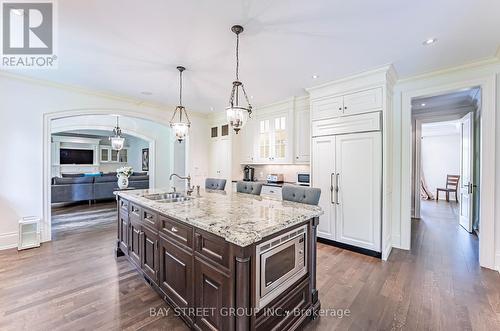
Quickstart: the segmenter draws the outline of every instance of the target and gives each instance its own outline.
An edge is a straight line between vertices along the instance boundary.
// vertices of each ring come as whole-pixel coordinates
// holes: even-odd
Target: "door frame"
[[[480,265],[491,269],[495,269],[495,146],[495,130],[496,74],[489,74],[479,78],[459,81],[452,83],[401,92],[402,111],[401,116],[401,217],[401,248],[410,250],[411,242],[411,164],[412,160],[411,153],[412,148],[411,137],[411,102],[413,98],[433,96],[448,93],[458,90],[477,86],[481,88],[482,96],[480,147],[481,152],[480,173],[480,210],[481,230],[479,234],[479,261]]]
[[[43,149],[42,186],[42,201],[43,217],[41,221],[41,242],[51,241],[51,189],[50,180],[52,176],[51,154],[52,150],[51,146],[52,122],[54,120],[70,117],[86,116],[93,115],[116,115],[152,121],[164,125],[168,126],[168,123],[161,117],[143,113],[138,110],[107,108],[91,109],[93,108],[84,108],[80,109],[72,109],[64,110],[43,114],[43,121],[42,144]],[[155,157],[155,153],[150,151],[150,172],[154,173],[155,169],[154,163]],[[152,137],[142,136],[151,143]],[[127,130],[133,135],[137,135],[138,133]],[[153,185],[154,183],[154,174],[153,175]]]

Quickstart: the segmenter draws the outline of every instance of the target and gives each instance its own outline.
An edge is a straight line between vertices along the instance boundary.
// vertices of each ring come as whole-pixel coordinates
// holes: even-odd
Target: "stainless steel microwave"
[[[307,226],[305,225],[283,234],[270,240],[257,245],[256,250],[257,263],[256,264],[256,287],[257,309],[263,308],[307,273],[307,261],[306,257],[307,251]]]
[[[300,172],[298,173],[297,174],[297,178],[296,183],[297,185],[306,186],[310,186],[310,173],[306,172]]]

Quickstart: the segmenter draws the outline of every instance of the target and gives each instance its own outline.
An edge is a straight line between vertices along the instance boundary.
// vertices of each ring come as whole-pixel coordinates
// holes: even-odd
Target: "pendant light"
[[[246,123],[251,116],[252,108],[245,90],[244,85],[239,79],[239,36],[244,30],[242,26],[238,25],[234,25],[231,29],[236,35],[236,78],[233,82],[233,86],[231,92],[229,103],[229,105],[226,109],[227,120],[237,134],[239,131]],[[239,104],[239,99],[240,93],[243,93],[244,98],[246,101],[246,107]]]
[[[187,69],[181,65],[176,68],[179,70],[179,105],[175,108],[174,113],[170,121],[170,127],[172,128],[176,138],[176,140],[180,143],[187,137],[190,125],[191,125],[187,112],[184,106],[182,106],[182,72]],[[175,118],[178,112],[178,121],[174,121]],[[182,118],[184,113],[185,119]]]
[[[121,150],[124,146],[125,139],[121,135],[121,129],[119,126],[119,116],[117,116],[116,119],[116,126],[113,130],[113,132],[114,136],[110,137],[109,138],[113,150]]]

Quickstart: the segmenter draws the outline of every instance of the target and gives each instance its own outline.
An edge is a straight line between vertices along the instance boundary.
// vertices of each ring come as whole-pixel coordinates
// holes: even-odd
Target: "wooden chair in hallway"
[[[449,202],[449,197],[450,193],[454,193],[456,202],[458,202],[458,185],[460,177],[459,175],[447,175],[446,186],[446,188],[437,188],[436,191],[436,201],[440,200],[439,199],[439,192],[441,191],[446,193],[446,201]]]

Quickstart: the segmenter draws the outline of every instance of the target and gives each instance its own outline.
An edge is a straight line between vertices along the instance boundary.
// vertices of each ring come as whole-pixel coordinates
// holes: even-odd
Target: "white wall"
[[[168,124],[173,108],[145,104],[138,100],[129,99],[81,89],[64,87],[56,84],[40,82],[0,71],[0,154],[2,158],[0,165],[0,209],[2,213],[0,224],[0,249],[17,246],[17,238],[18,218],[31,215],[43,218],[43,172],[44,162],[43,158],[44,140],[44,115],[51,113],[69,111],[73,114],[94,113],[116,113],[150,119],[159,123]],[[192,113],[191,118],[192,122],[189,152],[189,166],[191,172],[206,176],[207,140],[205,135],[208,131],[205,117]],[[163,152],[158,148],[158,155]]]
[[[149,147],[149,142],[145,140],[134,137],[129,138],[128,146],[129,150],[128,151],[128,162],[127,164],[133,168],[135,172],[142,172],[142,150]],[[101,166],[103,165],[101,162]]]
[[[446,187],[446,175],[460,175],[460,135],[459,128],[455,125],[459,122],[454,122],[422,124],[422,136],[421,147],[422,169],[429,189],[435,194],[437,187]],[[445,199],[445,194],[441,193],[439,199]],[[450,197],[454,199],[454,194]]]

